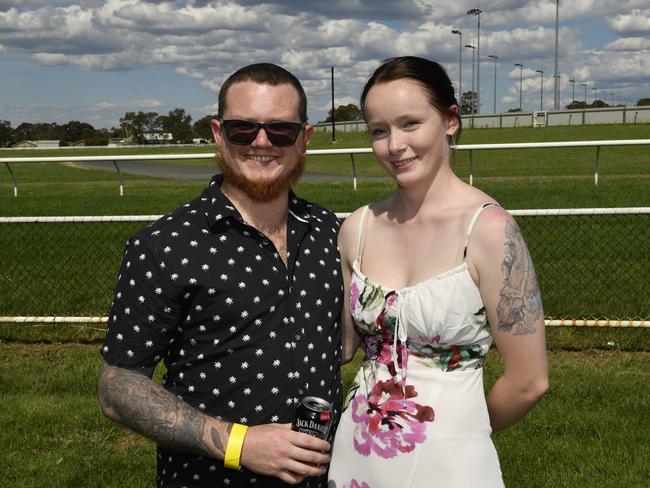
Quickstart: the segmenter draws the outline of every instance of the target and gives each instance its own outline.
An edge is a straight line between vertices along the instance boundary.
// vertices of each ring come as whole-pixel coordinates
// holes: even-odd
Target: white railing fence
[[[120,196],[124,196],[124,183],[119,165],[120,161],[161,161],[199,159],[214,159],[216,153],[188,153],[180,154],[138,155],[75,156],[37,157],[19,157],[5,158],[0,155],[0,162],[5,164],[12,177],[14,197],[18,197],[18,183],[11,166],[12,164],[86,162],[101,162],[114,165],[119,178],[119,188]],[[650,139],[632,139],[627,140],[570,141],[560,142],[518,143],[486,144],[470,144],[453,146],[456,151],[469,151],[468,164],[468,171],[469,183],[473,185],[474,175],[473,168],[474,164],[473,157],[475,151],[494,150],[506,150],[540,148],[594,147],[596,150],[594,162],[594,184],[598,185],[600,170],[600,152],[602,147],[650,145]],[[306,155],[335,155],[346,154],[350,155],[353,189],[357,189],[358,178],[355,158],[355,154],[367,154],[372,153],[371,148],[348,148],[346,149],[330,149],[308,150]]]

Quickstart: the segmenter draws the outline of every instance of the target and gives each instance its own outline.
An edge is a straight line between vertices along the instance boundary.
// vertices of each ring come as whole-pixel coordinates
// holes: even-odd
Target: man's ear
[[[210,124],[211,124],[211,128],[215,143],[217,146],[221,146],[222,142],[222,134],[220,129],[221,127],[221,123],[220,121],[215,119],[211,119]]]
[[[304,153],[307,149],[310,143],[313,134],[314,128],[315,127],[311,124],[307,123],[304,127],[303,130],[302,139],[303,145],[302,152]]]

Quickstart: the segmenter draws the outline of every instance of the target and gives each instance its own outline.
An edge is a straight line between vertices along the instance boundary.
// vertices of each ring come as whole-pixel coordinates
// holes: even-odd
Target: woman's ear
[[[447,135],[452,136],[457,133],[460,124],[459,121],[460,117],[459,110],[458,106],[454,104],[450,107],[450,111],[456,115],[449,115],[447,123],[447,132],[446,130]]]

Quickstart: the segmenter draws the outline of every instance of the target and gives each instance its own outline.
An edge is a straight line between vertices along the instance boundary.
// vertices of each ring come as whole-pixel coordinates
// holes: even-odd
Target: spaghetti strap
[[[358,228],[358,236],[357,251],[356,260],[359,267],[361,266],[361,259],[365,245],[365,224],[369,207],[367,204],[363,209]]]
[[[496,203],[488,202],[479,207],[474,214],[468,226],[467,230],[465,234],[464,242],[463,255],[463,262],[466,258],[470,235],[477,220],[482,211],[486,208],[492,206],[501,207]]]

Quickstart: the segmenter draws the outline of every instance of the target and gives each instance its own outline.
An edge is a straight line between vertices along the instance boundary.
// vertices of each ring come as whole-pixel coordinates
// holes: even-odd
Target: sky
[[[185,109],[195,120],[216,112],[218,88],[231,72],[253,62],[271,62],[284,66],[301,80],[308,96],[308,113],[311,123],[324,120],[331,106],[330,67],[335,71],[335,105],[357,103],[363,84],[382,60],[393,56],[417,55],[441,62],[454,83],[458,84],[460,38],[450,31],[461,30],[463,44],[478,45],[477,27],[480,23],[480,84],[481,114],[494,112],[494,60],[487,55],[497,55],[496,112],[519,107],[520,73],[523,111],[539,110],[543,77],[543,109],[553,109],[556,0],[359,0],[281,1],[245,0],[227,1],[87,0],[68,1],[0,0],[0,120],[9,120],[14,128],[20,123],[85,121],[97,128],[117,127],[124,112],[141,110],[166,114],[177,106]],[[559,63],[561,107],[571,102],[574,87],[576,100],[592,102],[594,96],[609,103],[633,105],[640,98],[650,97],[650,0],[559,0]],[[472,89],[472,49],[462,47],[462,92]],[[465,13],[474,7],[482,11],[479,17]]]

